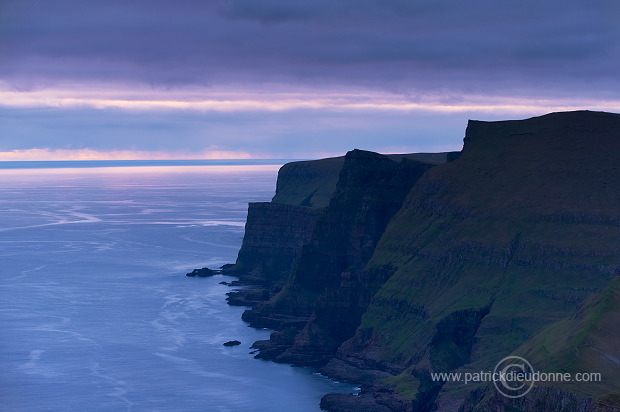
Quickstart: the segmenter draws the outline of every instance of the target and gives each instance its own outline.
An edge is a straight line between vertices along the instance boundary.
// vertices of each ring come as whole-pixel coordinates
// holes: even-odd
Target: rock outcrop
[[[210,277],[221,273],[221,271],[208,268],[204,267],[206,268],[194,269],[193,271],[186,274],[187,277]]]

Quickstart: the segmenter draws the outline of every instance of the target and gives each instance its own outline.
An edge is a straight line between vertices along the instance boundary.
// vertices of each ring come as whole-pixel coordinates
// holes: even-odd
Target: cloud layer
[[[152,0],[144,1],[62,0],[51,2],[24,0],[4,0],[2,8],[3,63],[0,74],[18,87],[28,88],[49,83],[83,81],[139,82],[166,88],[183,85],[253,84],[257,82],[300,83],[307,86],[350,85],[379,88],[414,94],[432,91],[449,94],[464,93],[489,93],[499,88],[508,92],[534,93],[542,87],[560,95],[567,89],[604,93],[617,97],[620,89],[609,87],[617,76],[620,4],[613,0],[521,0],[517,2],[434,0],[347,0],[280,0],[178,1]]]
[[[165,150],[190,134],[182,123],[184,111],[238,113],[227,118],[232,129],[252,118],[244,132],[263,128],[264,152],[282,148],[278,123],[287,124],[287,111],[303,125],[321,119],[326,123],[338,113],[350,123],[314,135],[318,143],[315,152],[342,150],[332,144],[336,132],[354,133],[373,110],[399,112],[398,127],[405,127],[407,115],[420,121],[429,110],[443,114],[464,127],[465,116],[495,118],[498,112],[507,117],[573,108],[619,110],[620,84],[616,69],[620,66],[620,2],[613,0],[527,0],[499,2],[495,0],[238,0],[129,0],[58,0],[53,2],[30,0],[2,0],[0,12],[0,115],[12,121],[13,128],[5,126],[5,146],[21,150],[14,134],[27,134],[14,120],[31,114],[36,124],[41,118],[41,107],[55,108],[54,121],[89,109],[114,122],[113,109],[119,111],[117,120],[123,124],[124,111],[159,110],[169,129],[178,131],[176,140],[151,147],[138,135],[153,129],[148,122],[137,128],[134,144],[138,149]],[[48,131],[49,144],[63,144],[61,134]],[[202,146],[227,143],[210,134]],[[435,134],[455,132],[438,123]],[[270,114],[262,121],[256,112],[280,112],[280,117]],[[460,135],[437,142],[454,146]],[[89,147],[96,143],[83,135],[83,143]],[[392,146],[401,148],[402,142],[396,137]],[[187,136],[187,147],[193,146],[193,140]],[[246,146],[228,148],[245,151]],[[91,112],[85,118],[98,116]]]

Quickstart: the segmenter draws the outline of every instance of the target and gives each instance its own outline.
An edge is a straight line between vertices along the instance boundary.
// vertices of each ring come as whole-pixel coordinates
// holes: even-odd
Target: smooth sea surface
[[[268,338],[270,331],[250,328],[239,318],[245,308],[228,306],[224,294],[232,289],[219,283],[235,279],[219,275],[211,278],[187,278],[184,273],[203,266],[214,268],[234,261],[242,241],[248,201],[268,201],[273,197],[278,166],[268,165],[108,167],[102,168],[0,169],[0,411],[318,411],[320,398],[327,392],[353,392],[353,386],[330,381],[308,369],[253,359],[249,347],[255,340]],[[243,344],[226,348],[222,343],[235,339]]]

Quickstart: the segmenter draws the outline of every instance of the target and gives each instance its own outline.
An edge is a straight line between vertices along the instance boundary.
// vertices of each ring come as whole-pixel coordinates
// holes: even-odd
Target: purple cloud
[[[581,0],[499,2],[491,0],[381,1],[272,0],[188,1],[75,1],[37,2],[25,0],[5,0],[1,9],[2,62],[0,76],[6,81],[27,87],[29,83],[80,81],[138,82],[160,86],[239,84],[277,82],[286,84],[363,86],[414,94],[419,92],[494,93],[501,91],[535,96],[542,93],[559,94],[568,89],[578,94],[616,94],[620,89],[615,71],[620,62],[618,46],[619,29],[614,17],[620,15],[619,2],[599,0],[585,2]]]

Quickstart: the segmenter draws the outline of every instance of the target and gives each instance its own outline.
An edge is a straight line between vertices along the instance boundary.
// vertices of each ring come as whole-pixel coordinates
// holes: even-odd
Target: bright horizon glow
[[[172,111],[253,112],[277,112],[301,110],[388,111],[404,112],[423,111],[442,113],[478,112],[516,114],[538,112],[542,113],[575,110],[620,111],[620,101],[610,100],[580,100],[579,105],[568,99],[538,99],[482,96],[478,95],[464,96],[428,96],[422,99],[410,100],[401,95],[374,91],[344,91],[340,92],[328,91],[321,92],[304,90],[288,92],[276,92],[246,91],[242,92],[206,90],[189,92],[181,90],[163,92],[155,90],[125,90],[103,87],[97,89],[76,87],[27,91],[8,90],[5,84],[0,91],[0,105],[5,107],[24,108],[50,107],[64,109],[86,108],[103,109],[113,108],[134,111],[164,110]]]
[[[219,159],[223,160],[228,159],[269,159],[272,157],[256,156],[252,156],[250,153],[242,151],[221,151],[215,150],[199,152],[167,152],[163,151],[129,150],[115,150],[105,151],[89,149],[61,149],[35,148],[33,149],[16,150],[5,152],[0,152],[0,161],[52,161],[93,160],[215,160]]]
[[[281,165],[210,165],[178,166],[137,166],[91,167],[79,168],[80,175],[97,175],[103,172],[107,175],[120,175],[139,174],[146,173],[150,174],[157,173],[165,174],[176,173],[203,173],[203,172],[224,174],[229,173],[249,173],[258,171],[275,173],[280,169]],[[0,168],[0,176],[6,178],[13,176],[31,176],[39,178],[43,175],[45,176],[64,175],[74,175],[77,168],[66,167],[62,168],[22,168],[4,169]]]
[[[466,96],[430,94],[414,98],[379,90],[346,87],[319,89],[281,85],[265,85],[234,90],[229,87],[159,89],[108,83],[63,85],[58,87],[19,91],[0,81],[0,107],[9,111],[4,133],[7,142],[13,140],[19,144],[5,144],[0,150],[0,161],[139,160],[152,160],[321,158],[339,156],[354,148],[386,153],[438,152],[460,150],[467,119],[488,121],[527,118],[553,112],[584,110],[620,112],[620,100],[579,100],[579,104],[567,98],[534,99],[477,95]],[[22,111],[33,112],[32,121],[19,117]],[[19,136],[23,129],[29,131],[24,140]]]
[[[34,149],[15,150],[7,152],[0,152],[0,162],[11,161],[102,161],[151,160],[155,161],[164,160],[260,160],[267,159],[271,160],[308,159],[321,159],[325,158],[342,156],[346,153],[332,152],[314,152],[302,156],[284,157],[276,155],[260,154],[238,151],[205,151],[201,152],[179,151],[167,152],[163,151],[129,150],[111,150],[107,151],[90,149],[62,149],[36,148]],[[410,148],[392,147],[379,152],[385,154],[430,152],[433,153],[458,151],[462,148],[452,145],[438,145],[429,150],[414,150]]]

